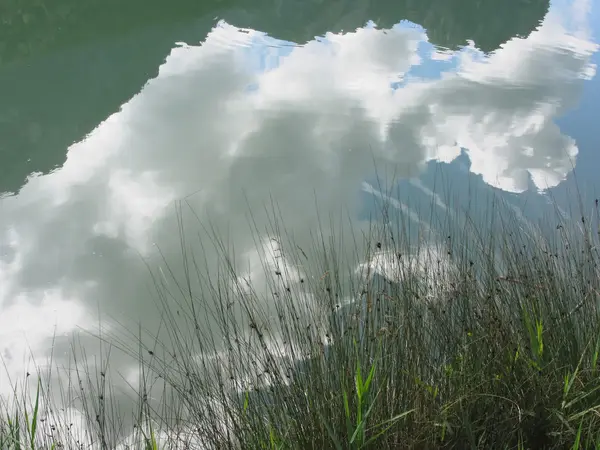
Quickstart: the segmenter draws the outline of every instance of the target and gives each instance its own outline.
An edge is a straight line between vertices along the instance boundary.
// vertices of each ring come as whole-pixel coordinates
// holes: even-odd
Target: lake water
[[[199,219],[230,240],[239,269],[260,282],[261,272],[255,237],[269,239],[269,206],[276,203],[286,225],[293,226],[295,239],[307,245],[317,224],[317,212],[356,219],[360,230],[377,202],[385,201],[420,229],[436,230],[433,214],[451,214],[466,205],[484,211],[486,194],[498,194],[531,222],[550,210],[550,197],[567,212],[576,181],[583,203],[590,207],[600,187],[597,122],[600,111],[600,85],[596,77],[600,8],[597,0],[530,0],[434,1],[262,0],[250,6],[234,0],[199,2],[77,1],[5,1],[0,10],[0,354],[7,371],[0,371],[0,395],[10,391],[10,384],[52,354],[55,361],[68,360],[72,333],[100,326],[118,335],[116,320],[133,330],[138,321],[152,331],[162,324],[152,297],[153,284],[148,268],[163,274],[166,259],[175,272],[182,269],[177,200],[185,200],[183,224],[195,240]],[[391,195],[376,182],[377,174],[397,186]],[[204,266],[215,271],[216,252],[208,249]],[[116,359],[123,373],[136,373],[130,361]],[[90,353],[98,344],[83,337]],[[249,211],[255,220],[255,232],[251,232]]]

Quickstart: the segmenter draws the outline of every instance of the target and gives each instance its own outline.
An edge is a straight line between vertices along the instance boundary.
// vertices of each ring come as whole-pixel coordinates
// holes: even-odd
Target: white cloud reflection
[[[557,185],[568,174],[577,151],[576,142],[561,133],[553,121],[577,100],[581,81],[594,73],[589,61],[597,46],[584,35],[573,33],[563,25],[573,11],[551,10],[540,27],[527,38],[515,38],[487,58],[473,50],[434,53],[436,59],[456,58],[457,68],[435,79],[414,80],[393,90],[389,85],[403,81],[413,66],[420,63],[417,45],[428,37],[420,30],[398,27],[388,31],[366,28],[342,35],[331,34],[302,46],[286,46],[284,56],[265,44],[273,42],[260,33],[220,23],[201,45],[182,45],[174,48],[157,75],[143,90],[80,142],[70,147],[64,166],[50,174],[31,177],[18,194],[0,199],[0,351],[11,379],[24,373],[23,354],[29,345],[35,357],[44,359],[52,333],[64,336],[77,328],[95,327],[98,304],[105,315],[141,320],[150,327],[159,321],[148,294],[149,274],[139,255],[147,257],[151,266],[161,265],[154,242],[175,265],[180,251],[172,201],[194,193],[189,199],[202,219],[210,218],[220,231],[228,231],[240,256],[238,262],[252,273],[262,270],[257,261],[247,268],[255,244],[246,220],[247,206],[253,207],[261,233],[269,222],[259,211],[272,194],[287,224],[293,225],[296,241],[308,242],[316,224],[315,192],[323,211],[358,210],[358,193],[373,171],[372,155],[380,168],[397,165],[396,175],[415,176],[428,160],[451,161],[465,148],[473,171],[491,185],[513,193],[527,189],[530,178],[539,190]],[[9,390],[6,373],[0,373],[0,394]],[[256,54],[269,61],[257,72]]]

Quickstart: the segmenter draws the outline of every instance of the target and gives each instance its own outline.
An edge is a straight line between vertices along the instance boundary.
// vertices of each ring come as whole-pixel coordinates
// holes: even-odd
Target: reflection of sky
[[[420,62],[409,67],[399,80],[390,82],[390,87],[395,90],[420,79],[433,80],[442,78],[443,74],[452,72],[460,68],[461,58],[466,57],[472,61],[485,62],[485,55],[476,48],[476,43],[465,43],[465,47],[453,51],[436,47],[425,39],[418,43],[416,53]],[[586,161],[577,172],[582,176],[587,172],[593,173],[595,153],[590,147],[595,145],[592,125],[595,116],[592,108],[597,107],[598,81],[585,83],[581,103],[577,108],[571,109],[565,114],[557,114],[554,121],[566,135],[572,136],[576,141],[580,150],[590,148],[588,151],[584,150],[576,159]],[[259,72],[266,72],[278,67],[282,59],[291,54],[295,44],[290,42],[280,41],[264,34],[257,34],[247,48],[246,54],[248,66]],[[561,10],[569,11],[573,9],[579,11],[573,14],[567,13],[563,18],[563,24],[567,30],[573,30],[574,34],[584,38],[588,36],[587,17],[593,18],[589,23],[592,29],[598,30],[599,15],[590,9],[598,7],[585,1],[572,2],[565,0],[557,0],[552,3],[552,13],[559,15]],[[404,20],[392,29],[412,29],[422,33],[427,32],[421,26]],[[315,39],[325,46],[331,46],[331,41],[326,36]],[[592,66],[597,63],[598,55],[594,53],[591,60]],[[365,25],[365,29],[372,29],[376,26],[372,21]],[[589,178],[586,183],[593,183],[593,178]],[[558,181],[550,181],[550,187]],[[249,87],[253,90],[258,87],[254,85]],[[537,188],[543,188],[543,183]]]
[[[425,40],[419,42],[416,52],[420,59],[420,63],[410,67],[401,81],[390,82],[390,86],[394,89],[404,86],[413,79],[425,78],[429,80],[441,78],[442,73],[457,68],[461,55],[467,54],[474,59],[482,59],[485,55],[472,45],[466,42],[464,48],[457,50],[442,49]],[[297,45],[292,42],[280,40],[263,33],[256,33],[244,51],[248,67],[258,72],[265,72],[277,68],[283,58],[290,55]],[[407,21],[403,21],[395,25],[392,29],[412,29],[422,33],[427,32],[421,26]],[[331,45],[330,40],[325,37],[316,37],[315,40],[326,45]],[[368,29],[375,29],[375,23],[369,22],[363,28]],[[250,86],[251,91],[257,86]]]
[[[598,133],[598,108],[600,104],[600,80],[597,75],[590,81],[584,83],[580,100],[576,107],[557,119],[557,123],[563,131],[574,137],[580,149],[580,153],[577,159],[575,173],[577,177],[578,185],[583,192],[597,197],[600,192],[600,178],[598,174],[600,170],[600,141]],[[597,1],[592,3],[590,12],[588,16],[593,37],[597,41],[600,36],[600,5]],[[562,185],[555,189],[559,195],[568,195],[566,191],[570,188],[572,193],[574,179],[573,175],[569,175],[569,182]],[[597,51],[591,58],[591,63],[597,66],[600,62],[600,56]]]
[[[145,290],[148,274],[138,255],[143,254],[155,268],[162,263],[153,243],[159,243],[164,254],[176,260],[181,248],[173,221],[172,200],[197,192],[190,198],[204,219],[214,220],[216,230],[230,230],[240,255],[253,255],[255,243],[245,220],[247,202],[258,210],[273,194],[284,219],[298,229],[295,238],[306,245],[315,226],[314,193],[326,211],[339,211],[340,204],[358,215],[357,193],[362,189],[380,195],[362,183],[372,175],[373,163],[401,168],[397,176],[415,176],[438,161],[449,163],[467,149],[453,169],[464,193],[465,167],[490,186],[517,193],[529,187],[532,176],[538,187],[558,185],[571,169],[567,152],[578,151],[569,135],[576,136],[581,147],[594,145],[592,133],[581,131],[575,116],[563,114],[580,99],[581,77],[588,73],[588,57],[597,49],[584,35],[575,38],[562,27],[562,18],[581,20],[576,11],[554,5],[543,26],[526,39],[514,39],[488,58],[469,46],[451,55],[436,51],[427,41],[422,28],[404,22],[387,33],[367,28],[343,35],[328,35],[299,47],[253,31],[244,33],[222,22],[202,44],[174,48],[156,78],[86,138],[70,147],[65,165],[50,174],[30,178],[17,195],[0,200],[0,352],[11,376],[23,372],[20,354],[30,348],[37,357],[47,354],[51,334],[66,336],[77,327],[93,326],[98,305],[111,316],[140,318],[149,327],[158,326]],[[432,194],[427,170],[422,185],[412,180],[410,195]],[[582,119],[593,119],[590,99],[584,97]],[[264,230],[269,219],[257,217],[257,229]],[[214,270],[215,255],[208,255],[207,270]],[[553,123],[561,115],[566,126],[559,130]],[[586,93],[595,83],[582,84]],[[597,99],[597,89],[588,96]]]

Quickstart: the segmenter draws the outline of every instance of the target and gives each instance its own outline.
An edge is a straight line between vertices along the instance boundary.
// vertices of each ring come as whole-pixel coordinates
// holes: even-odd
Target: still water
[[[0,6],[0,355],[7,370],[0,372],[0,396],[36,362],[42,365],[52,349],[54,360],[67,359],[73,332],[98,328],[100,316],[105,330],[117,330],[116,321],[130,327],[139,321],[151,331],[160,327],[148,267],[162,272],[165,258],[177,272],[181,252],[176,203],[183,199],[195,212],[183,221],[190,226],[207,220],[219,235],[228,237],[238,269],[260,283],[262,269],[255,237],[268,238],[268,206],[275,202],[286,225],[293,226],[295,240],[308,244],[317,222],[317,210],[356,218],[360,230],[375,201],[385,201],[423,229],[437,226],[419,213],[431,206],[443,215],[472,202],[484,210],[486,193],[500,195],[529,221],[548,206],[549,195],[567,210],[575,181],[588,205],[600,187],[597,124],[600,89],[596,76],[600,7],[596,0],[516,0],[375,2],[366,0],[261,0],[249,7],[236,0],[159,2],[77,1],[41,2],[12,0]],[[399,187],[392,196],[375,182],[376,173]],[[209,272],[217,265],[209,248],[204,264]],[[123,374],[133,370],[130,361],[116,359]],[[251,210],[257,233],[249,228]],[[90,340],[89,352],[98,345]]]

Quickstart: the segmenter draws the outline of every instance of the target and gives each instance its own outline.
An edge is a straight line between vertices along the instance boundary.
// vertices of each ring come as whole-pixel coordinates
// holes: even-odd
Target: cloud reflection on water
[[[48,175],[32,176],[16,195],[0,199],[0,352],[11,377],[23,374],[23,355],[29,348],[38,360],[48,354],[52,334],[56,332],[59,359],[68,351],[68,336],[78,327],[95,328],[98,307],[107,315],[131,324],[137,319],[152,330],[161,322],[150,299],[149,273],[140,256],[153,268],[162,265],[155,243],[175,268],[180,251],[173,202],[185,196],[203,220],[210,219],[216,228],[231,237],[240,268],[246,268],[255,245],[247,219],[248,205],[254,212],[259,231],[270,224],[261,207],[273,197],[297,241],[308,245],[316,223],[315,195],[322,210],[336,214],[346,207],[355,217],[361,207],[358,194],[373,171],[373,158],[378,168],[401,177],[415,177],[428,161],[451,162],[464,150],[471,160],[471,170],[492,186],[510,192],[525,191],[531,179],[539,190],[558,185],[569,173],[578,148],[572,139],[562,134],[553,121],[577,101],[582,81],[595,73],[588,60],[598,47],[587,37],[564,27],[572,11],[551,10],[538,30],[526,38],[515,38],[487,58],[472,48],[454,53],[456,68],[431,79],[408,77],[422,59],[417,46],[428,38],[421,29],[401,27],[385,30],[366,28],[341,35],[333,35],[279,52],[263,34],[221,22],[201,45],[184,45],[174,48],[154,80],[80,142],[70,147],[65,165]],[[207,267],[214,274],[216,253],[208,251]],[[0,376],[3,391],[9,386],[4,372]],[[260,281],[260,267],[255,264],[254,279]],[[257,70],[257,58],[269,61]],[[390,85],[409,79],[394,90]]]

